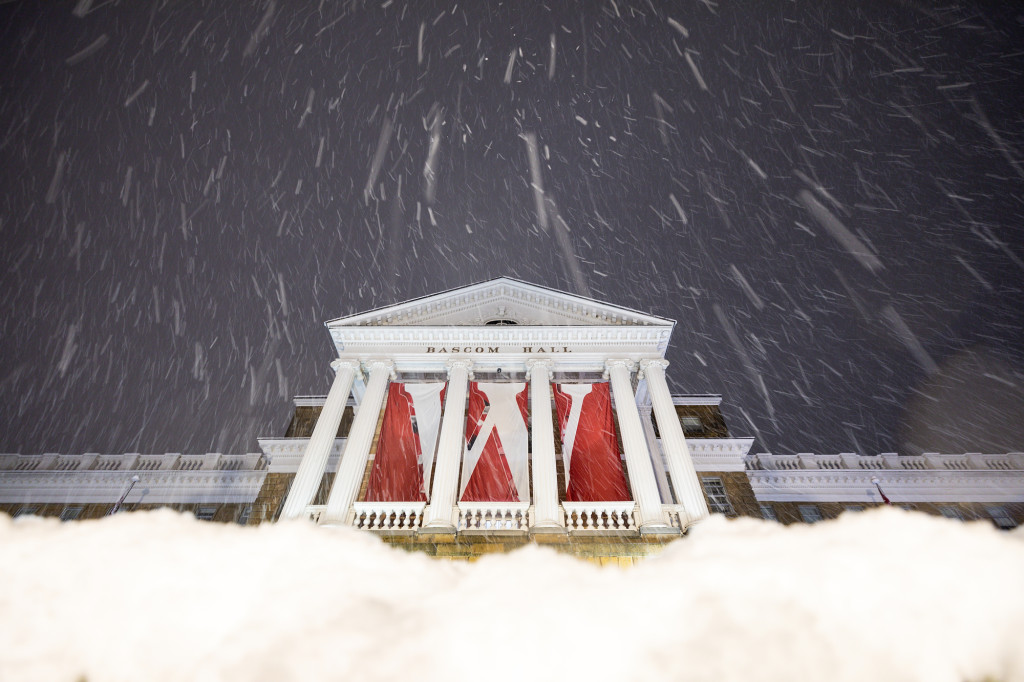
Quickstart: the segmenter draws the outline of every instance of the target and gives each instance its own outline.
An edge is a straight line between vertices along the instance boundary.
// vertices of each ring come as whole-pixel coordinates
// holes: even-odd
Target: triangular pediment
[[[410,327],[475,327],[492,325],[499,326],[613,326],[672,327],[675,322],[626,308],[523,282],[511,278],[503,277],[370,311],[329,321],[326,325],[331,328],[381,326]]]

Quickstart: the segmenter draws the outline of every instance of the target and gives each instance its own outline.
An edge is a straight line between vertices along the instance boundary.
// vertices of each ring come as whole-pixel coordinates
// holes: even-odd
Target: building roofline
[[[358,317],[371,316],[376,313],[400,306],[404,306],[454,293],[466,289],[505,282],[511,284],[539,289],[552,294],[572,297],[599,306],[608,306],[645,318],[656,320],[662,323],[675,326],[676,320],[654,315],[626,306],[567,291],[562,290],[506,276],[483,280],[420,296],[405,300],[387,304],[370,309],[338,317],[325,321],[323,325],[328,326]]]

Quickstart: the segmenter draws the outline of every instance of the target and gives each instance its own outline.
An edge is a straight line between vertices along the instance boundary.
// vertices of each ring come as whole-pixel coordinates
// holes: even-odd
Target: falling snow
[[[0,155],[5,179],[1,193],[0,449],[10,452],[248,452],[259,435],[279,435],[289,414],[288,393],[322,394],[330,383],[332,347],[322,321],[502,275],[591,296],[678,321],[668,353],[671,388],[678,393],[719,393],[734,434],[757,436],[756,449],[775,452],[1003,452],[1024,449],[1024,17],[1014,3],[673,3],[623,0],[533,5],[488,2],[200,3],[0,2]]]

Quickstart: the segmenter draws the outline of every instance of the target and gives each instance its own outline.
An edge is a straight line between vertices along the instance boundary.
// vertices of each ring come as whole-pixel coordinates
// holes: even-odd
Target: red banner
[[[426,501],[430,484],[429,476],[432,467],[441,415],[441,399],[444,383],[391,383],[375,457],[367,489],[366,501]]]
[[[525,383],[482,383],[474,382],[470,384],[466,426],[466,444],[462,476],[461,501],[496,502],[529,501],[529,437],[527,423],[528,392]]]
[[[625,501],[631,499],[623,471],[618,447],[608,382],[588,384],[561,384],[553,387],[561,437],[566,486],[566,501]]]

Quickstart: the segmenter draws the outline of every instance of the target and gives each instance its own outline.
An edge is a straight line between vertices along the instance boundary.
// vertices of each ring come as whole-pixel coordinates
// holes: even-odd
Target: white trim
[[[123,472],[132,471],[139,473],[154,471],[245,471],[261,469],[264,462],[262,453],[234,454],[210,453],[200,454],[165,453],[161,454],[145,454],[135,453],[113,454],[86,453],[82,454],[55,454],[49,453],[40,455],[0,454],[0,471],[86,473],[91,471],[110,472]]]
[[[746,470],[745,458],[753,444],[754,438],[687,438],[686,443],[697,472],[742,472]]]
[[[506,278],[498,279],[359,314],[333,320],[326,323],[339,356],[365,360],[376,356],[392,359],[400,371],[432,371],[441,369],[450,357],[470,357],[484,371],[513,364],[525,366],[526,361],[542,356],[556,361],[555,371],[578,371],[601,370],[607,357],[625,357],[635,361],[663,357],[676,322]],[[502,326],[486,324],[493,318],[518,320],[516,325]]]
[[[702,394],[700,395],[673,395],[672,398],[674,406],[717,406],[721,404],[722,400],[721,395]]]
[[[140,479],[123,503],[125,507],[135,504],[179,504],[198,503],[225,504],[254,502],[268,471],[174,471],[138,471]],[[1,471],[0,476],[0,503],[41,505],[51,503],[76,504],[113,504],[118,501],[129,485],[128,471]]]
[[[890,470],[913,471],[972,471],[1024,471],[1024,453],[1012,452],[1004,454],[986,454],[976,453],[954,454],[925,453],[919,456],[902,456],[895,453],[882,453],[876,456],[866,456],[853,453],[826,454],[800,453],[792,455],[776,455],[769,453],[757,453],[746,458],[747,468],[751,470],[787,471],[820,469],[827,470],[860,470],[877,471]]]
[[[752,489],[759,502],[883,502],[872,480],[876,479],[883,492],[893,503],[918,502],[1024,502],[1024,472],[958,471],[936,471],[922,472],[895,471],[748,471]]]
[[[294,407],[323,407],[326,400],[326,395],[308,395],[304,396],[294,396],[292,400]],[[350,406],[354,407],[357,404],[353,396],[349,396],[346,406]]]
[[[294,396],[292,402],[295,407],[322,407],[326,399],[326,395],[320,395],[318,396]]]
[[[598,326],[492,327],[451,326],[409,327],[331,327],[330,332],[339,356],[366,361],[375,358],[387,358],[395,362],[398,371],[441,371],[447,360],[455,357],[470,359],[483,371],[514,365],[524,370],[527,360],[545,358],[555,361],[554,371],[602,371],[606,360],[611,357],[635,360],[663,358],[672,331],[671,327],[639,326],[602,327]]]
[[[481,326],[493,318],[516,319],[520,325],[639,325],[674,326],[674,321],[645,314],[635,310],[531,284],[506,277],[500,277],[492,280],[454,289],[393,305],[328,321],[328,328],[360,326],[423,326],[436,324]]]
[[[883,453],[877,456],[864,456],[851,453],[828,455],[801,453],[794,455],[758,454],[746,456],[749,481],[759,502],[881,502],[878,486],[893,503],[934,502],[938,503],[971,502],[1024,502],[1024,453],[990,454],[971,453],[954,455],[929,453],[919,456],[900,456],[894,453]]]
[[[262,438],[256,439],[266,459],[266,468],[269,473],[296,473],[310,439],[306,438]],[[336,438],[329,454],[325,471],[335,473],[337,469],[347,440],[346,438]]]

